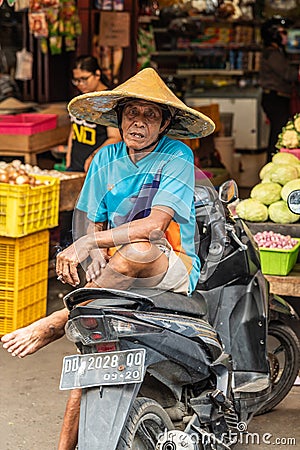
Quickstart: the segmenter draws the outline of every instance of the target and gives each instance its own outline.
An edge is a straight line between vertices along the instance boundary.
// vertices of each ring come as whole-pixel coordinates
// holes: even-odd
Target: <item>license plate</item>
[[[134,349],[130,350],[112,352],[74,355],[64,357],[60,383],[60,389],[65,390],[77,388],[84,388],[103,385],[111,385],[137,383],[143,381],[145,354],[145,349]]]

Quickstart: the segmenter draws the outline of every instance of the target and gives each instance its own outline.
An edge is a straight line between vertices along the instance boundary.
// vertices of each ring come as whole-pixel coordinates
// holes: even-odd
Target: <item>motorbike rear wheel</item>
[[[130,411],[128,418],[121,435],[117,448],[117,450],[155,450],[156,445],[160,434],[165,432],[166,429],[169,430],[174,428],[173,424],[165,410],[155,401],[151,399],[141,397],[136,399]]]
[[[269,325],[267,346],[271,370],[271,377],[273,385],[271,393],[267,403],[263,407],[257,414],[258,415],[266,413],[270,411],[284,399],[291,389],[298,374],[299,368],[300,347],[298,338],[292,329],[286,325],[274,322]]]

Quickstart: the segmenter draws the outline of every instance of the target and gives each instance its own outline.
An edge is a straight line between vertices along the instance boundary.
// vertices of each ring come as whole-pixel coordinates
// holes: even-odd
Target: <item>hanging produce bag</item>
[[[32,78],[32,71],[33,55],[24,48],[20,51],[16,52],[16,68],[15,79],[24,81],[33,79]]]

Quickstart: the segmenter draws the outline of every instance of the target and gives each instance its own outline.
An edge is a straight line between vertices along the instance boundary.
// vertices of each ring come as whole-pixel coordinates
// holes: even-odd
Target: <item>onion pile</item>
[[[283,235],[279,233],[276,233],[272,231],[262,231],[264,232],[259,232],[254,235],[254,239],[256,242],[259,248],[269,248],[289,250],[293,248],[298,244],[298,240],[294,239],[289,235]]]
[[[27,163],[25,164],[20,161],[16,159],[9,163],[4,161],[0,161],[0,173],[2,173],[7,167],[9,165],[13,166],[16,170],[22,169],[26,171],[25,172],[31,176],[41,175],[45,176],[50,176],[54,178],[57,178],[61,180],[67,180],[73,178],[77,178],[83,174],[79,173],[63,172],[52,169],[42,169],[37,166],[33,166]],[[1,182],[6,182],[5,180]]]
[[[12,164],[7,164],[4,168],[0,168],[0,183],[3,183],[15,185],[29,185],[32,187],[43,185],[44,183],[28,173],[25,169],[16,166]]]

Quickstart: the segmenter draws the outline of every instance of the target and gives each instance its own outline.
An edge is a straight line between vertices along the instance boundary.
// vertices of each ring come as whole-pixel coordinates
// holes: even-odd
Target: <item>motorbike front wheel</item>
[[[299,341],[296,335],[292,329],[286,325],[275,322],[269,324],[267,346],[271,372],[272,391],[266,404],[259,410],[258,414],[262,414],[270,411],[284,399],[291,389],[298,374],[299,368],[299,360],[300,350]]]
[[[117,450],[154,450],[159,439],[159,436],[167,430],[173,429],[174,427],[168,415],[158,403],[150,399],[141,397],[136,399],[131,409],[119,441],[117,448]]]

